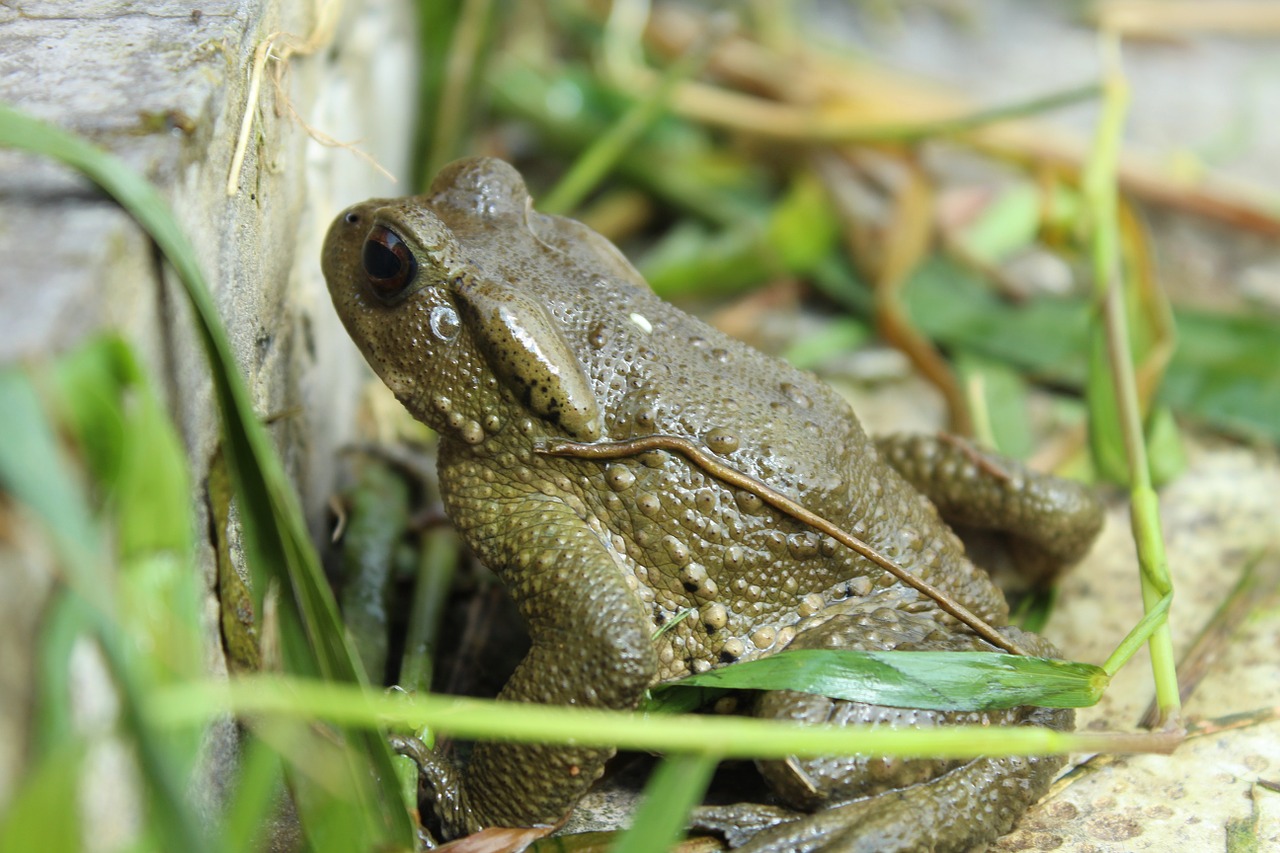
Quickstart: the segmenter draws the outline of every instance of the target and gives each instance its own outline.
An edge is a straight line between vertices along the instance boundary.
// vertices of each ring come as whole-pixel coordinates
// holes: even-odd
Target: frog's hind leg
[[[740,850],[744,853],[765,853],[769,851],[806,851],[888,853],[927,850],[938,852],[963,850],[991,841],[1008,831],[1020,815],[1045,792],[1062,760],[1056,757],[1016,756],[975,759],[927,782],[854,800],[758,832]]]
[[[972,759],[883,757],[857,755],[762,761],[757,763],[773,791],[790,806],[809,812],[791,820],[774,808],[763,814],[749,805],[700,812],[698,824],[724,830],[732,842],[746,840],[729,829],[731,819],[761,828],[743,846],[744,851],[862,851],[962,850],[991,840],[1008,831],[1016,819],[1046,791],[1063,758],[1056,756],[977,757]],[[1064,730],[1073,726],[1073,711],[1027,707],[986,711],[942,711],[887,707],[790,691],[772,691],[760,695],[755,715],[798,722],[872,726],[885,729],[932,728],[949,725],[1035,725]],[[840,614],[798,635],[788,648],[839,648],[869,650],[978,650],[987,646],[969,634],[942,631],[927,614],[881,608],[866,614]],[[1038,636],[1008,627],[1002,629],[1035,654],[1054,655],[1053,647]]]
[[[1090,489],[1080,483],[1032,471],[1018,461],[977,449],[963,440],[943,435],[894,435],[877,438],[876,445],[885,461],[934,504],[945,521],[952,526],[1001,533],[1007,537],[1009,549],[1021,573],[1034,583],[1046,583],[1063,569],[1079,561],[1087,553],[1103,523],[1103,508]]]

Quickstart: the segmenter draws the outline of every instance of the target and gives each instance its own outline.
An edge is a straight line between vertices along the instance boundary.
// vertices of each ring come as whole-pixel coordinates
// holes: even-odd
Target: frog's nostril
[[[352,225],[358,224],[360,222],[360,218],[359,214],[353,211],[350,211],[345,214],[344,220],[347,224]]]

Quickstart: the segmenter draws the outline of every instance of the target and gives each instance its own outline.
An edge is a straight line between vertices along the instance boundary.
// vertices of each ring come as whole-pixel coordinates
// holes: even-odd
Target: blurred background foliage
[[[706,7],[642,2],[418,0],[420,56],[413,186],[424,192],[437,168],[455,157],[492,153],[520,166],[541,209],[579,218],[624,247],[657,292],[846,389],[919,374],[937,390],[949,427],[1000,450],[1084,477],[1128,482],[1124,453],[1093,334],[1101,308],[1090,268],[1091,215],[1082,186],[1089,144],[1058,145],[1048,111],[1100,97],[1100,80],[1014,104],[979,105],[802,34],[796,3],[751,2],[709,13]],[[0,400],[11,440],[0,449],[4,491],[50,528],[53,546],[38,558],[57,566],[61,591],[40,648],[42,679],[33,769],[0,822],[0,849],[79,850],[90,830],[73,804],[85,766],[128,744],[125,776],[139,784],[137,849],[238,850],[288,838],[293,825],[314,849],[406,849],[418,791],[412,761],[388,756],[380,738],[264,717],[243,720],[240,771],[216,818],[201,817],[186,795],[202,749],[200,731],[155,721],[163,688],[203,677],[188,464],[158,401],[125,342],[106,338],[48,367],[0,373]],[[433,662],[460,547],[440,521],[422,457],[386,450],[361,455],[351,489],[340,501],[345,534],[337,554],[338,600],[330,595],[278,461],[272,458],[211,312],[204,331],[227,427],[207,488],[222,605],[221,634],[233,672],[266,669],[424,691],[443,681]],[[1279,320],[1263,311],[1170,305],[1157,281],[1144,216],[1161,206],[1213,217],[1262,233],[1280,234],[1276,211],[1211,183],[1171,189],[1147,168],[1121,167],[1118,242],[1124,298],[1154,480],[1168,480],[1183,465],[1179,424],[1269,446],[1280,440]],[[645,814],[668,816],[628,836],[626,849],[667,850],[715,762],[685,755],[654,776]],[[79,722],[69,674],[85,654],[101,658],[121,700],[95,730]],[[301,823],[276,819],[286,779]],[[351,644],[334,622],[339,601]],[[396,737],[431,735],[409,727]]]

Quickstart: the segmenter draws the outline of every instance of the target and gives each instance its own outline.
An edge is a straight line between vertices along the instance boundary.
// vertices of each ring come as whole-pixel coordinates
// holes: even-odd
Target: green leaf
[[[341,607],[344,621],[367,672],[380,680],[386,669],[387,647],[390,635],[388,615],[394,555],[408,527],[410,498],[407,482],[389,465],[371,457],[360,466],[357,484],[347,493],[348,521],[341,545],[342,588]]]
[[[263,829],[277,804],[283,788],[280,755],[264,744],[251,732],[247,732],[240,751],[241,760],[230,805],[224,813],[223,834],[224,849],[230,851],[264,849]]]
[[[1175,312],[1179,343],[1160,391],[1160,397],[1178,412],[1194,415],[1210,424],[1247,438],[1261,438],[1280,443],[1280,326],[1280,319],[1262,314],[1239,315],[1193,310],[1179,310]]]
[[[968,391],[975,422],[987,428],[979,431],[980,440],[989,438],[991,447],[1008,456],[1024,459],[1032,452],[1034,443],[1027,404],[1028,386],[1022,375],[1007,364],[960,349],[954,355],[955,368],[962,384]]]
[[[1084,379],[1087,335],[1090,324],[1090,307],[1084,299],[1046,297],[1015,304],[998,297],[975,272],[936,256],[918,267],[903,293],[912,319],[931,338],[947,346],[962,346],[971,351],[1017,366],[1040,378],[1080,386]]]
[[[998,264],[1014,253],[1030,245],[1039,233],[1042,202],[1042,189],[1031,182],[1020,182],[1003,188],[996,198],[984,206],[979,216],[962,230],[958,238],[967,255],[988,264]]]
[[[88,485],[77,477],[67,451],[54,439],[54,427],[42,409],[28,378],[17,370],[0,370],[0,411],[5,411],[10,429],[0,447],[0,484],[43,522],[60,557],[66,580],[66,594],[55,599],[49,645],[41,648],[41,665],[51,684],[41,685],[42,723],[37,735],[45,749],[55,746],[57,736],[72,729],[70,682],[65,673],[73,644],[83,634],[96,641],[118,694],[122,730],[132,735],[141,777],[155,801],[156,827],[169,845],[196,852],[209,848],[181,794],[180,760],[152,733],[142,671],[129,651],[116,606],[117,597],[109,581],[115,561],[86,497]]]
[[[1033,377],[1078,388],[1084,388],[1089,347],[1090,303],[1082,297],[1044,297],[1017,304],[999,298],[974,272],[937,256],[917,269],[904,294],[913,319],[930,338],[948,347],[959,347],[1027,370]],[[1280,441],[1280,370],[1274,369],[1280,357],[1280,320],[1263,315],[1233,315],[1188,309],[1174,310],[1179,342],[1160,388],[1157,399],[1170,405],[1176,414],[1191,417],[1240,437]],[[826,291],[856,308],[865,310],[864,296],[845,281],[837,281]]]
[[[1148,447],[1149,465],[1153,484],[1158,485],[1171,482],[1187,468],[1187,459],[1182,438],[1170,406],[1165,403],[1157,403],[1147,418],[1145,436]]]
[[[871,331],[866,324],[855,318],[846,316],[835,319],[814,334],[802,337],[795,341],[782,353],[782,357],[796,367],[803,369],[813,369],[829,358],[841,353],[855,350],[870,339]]]
[[[737,152],[713,146],[709,133],[686,122],[661,121],[624,154],[617,166],[617,176],[644,188],[666,202],[723,228],[767,213],[766,170]],[[488,85],[497,111],[531,123],[553,149],[573,153],[588,147],[631,104],[631,97],[610,88],[582,65],[558,64],[554,71],[536,68],[513,57],[503,56],[488,73]]]
[[[768,245],[778,257],[783,268],[793,274],[804,274],[822,260],[834,247],[839,236],[840,224],[832,208],[827,190],[812,171],[802,171],[793,180],[790,186],[771,212],[767,232]]]
[[[1061,708],[1095,705],[1109,679],[1102,670],[1094,665],[1049,659],[977,652],[866,652],[804,649],[788,651],[691,676],[653,688],[654,701],[661,707],[666,693],[691,686],[701,688],[795,690],[849,700],[889,706],[946,710],[988,710],[1030,705]]]
[[[1105,333],[1102,326],[1093,328],[1090,338],[1088,379],[1085,388],[1089,416],[1088,427],[1089,444],[1095,469],[1102,478],[1112,483],[1125,484],[1130,481],[1130,472]]]
[[[741,291],[780,275],[804,275],[825,260],[836,242],[839,225],[815,176],[802,173],[764,217],[746,217],[731,227],[714,232],[689,221],[669,232],[640,263],[639,268],[656,293],[662,296],[719,296]]]
[[[191,490],[184,448],[167,414],[128,346],[118,337],[108,336],[93,340],[57,361],[58,410],[71,426],[79,445],[85,449],[86,461],[114,506],[122,559],[161,550],[187,555],[192,547]]]
[[[0,411],[4,414],[5,431],[0,446],[0,486],[17,501],[30,509],[48,528],[74,582],[81,585],[87,598],[106,594],[99,587],[99,577],[90,569],[98,548],[99,532],[81,482],[58,442],[29,378],[20,369],[0,369]]]
[[[14,793],[0,822],[0,851],[26,851],[39,850],[43,853],[78,853],[84,848],[81,821],[81,810],[76,806],[81,794],[85,745],[77,740],[63,742],[24,777],[22,786]]]

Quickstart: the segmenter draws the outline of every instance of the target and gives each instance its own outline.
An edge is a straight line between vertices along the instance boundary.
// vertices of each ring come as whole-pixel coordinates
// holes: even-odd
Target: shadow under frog
[[[470,546],[507,586],[529,628],[533,646],[501,692],[501,699],[629,710],[654,683],[791,648],[995,650],[930,599],[866,558],[671,450],[657,449],[607,461],[537,452],[549,442],[597,443],[664,435],[690,442],[853,534],[912,575],[940,589],[1022,649],[1050,657],[1056,652],[1045,640],[1008,626],[1006,601],[942,519],[1008,533],[1033,571],[1043,573],[1081,558],[1101,524],[1101,510],[1084,489],[936,437],[868,439],[846,402],[812,376],[733,340],[659,299],[613,244],[578,222],[535,212],[520,174],[500,160],[477,158],[449,164],[423,197],[369,200],[340,214],[328,233],[322,262],[336,310],[371,365],[412,414],[439,432],[439,481],[447,512]],[[1061,760],[1047,757],[981,758],[969,761],[854,757],[759,762],[785,809],[745,805],[703,811],[703,819],[751,849],[959,850],[995,838],[1043,793]],[[482,742],[462,770],[435,759],[424,769],[445,831],[456,836],[488,826],[552,825],[560,821],[597,777],[613,750]],[[755,712],[764,717],[903,727],[975,722],[1069,728],[1071,712],[1030,708],[972,714],[889,708],[777,690],[759,699]]]

